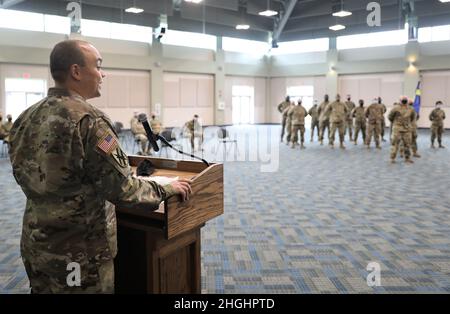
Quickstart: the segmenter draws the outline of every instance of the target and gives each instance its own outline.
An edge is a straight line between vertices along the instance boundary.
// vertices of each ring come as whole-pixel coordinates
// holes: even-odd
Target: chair
[[[1,144],[0,150],[1,148],[0,154],[0,158],[7,158],[8,156],[8,143],[3,140],[0,140],[0,146]]]
[[[124,147],[129,145],[128,144],[126,140],[126,134],[124,133],[123,126],[124,128],[123,123],[119,122],[114,122],[114,128],[116,132],[118,135],[119,141],[121,145],[125,150],[126,148]]]
[[[160,133],[160,136],[164,138],[168,142],[175,148],[181,150],[182,150],[182,146],[178,143],[178,139],[180,135],[179,132],[178,133],[176,129],[166,129]],[[161,142],[160,155],[161,156],[164,149],[165,151],[166,158],[168,158],[168,148],[170,147],[163,142]]]
[[[224,160],[224,162],[228,153],[227,150],[227,144],[230,143],[235,145],[236,151],[239,154],[237,143],[237,141],[236,139],[232,139],[229,137],[229,133],[227,129],[223,127],[222,127],[217,130],[217,134],[219,139],[219,145],[222,144],[224,144],[224,155],[225,155]],[[216,152],[216,158],[219,151],[219,147]]]

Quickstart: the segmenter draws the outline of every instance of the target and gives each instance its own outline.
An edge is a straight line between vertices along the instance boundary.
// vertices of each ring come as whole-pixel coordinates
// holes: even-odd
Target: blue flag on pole
[[[418,115],[420,113],[421,99],[421,91],[420,86],[421,82],[419,81],[417,85],[415,98],[414,103],[414,109]]]

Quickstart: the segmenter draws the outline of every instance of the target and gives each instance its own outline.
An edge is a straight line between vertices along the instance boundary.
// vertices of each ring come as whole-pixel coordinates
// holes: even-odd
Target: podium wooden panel
[[[189,178],[193,179],[192,188],[192,193],[188,201],[182,202],[175,196],[163,202],[157,210],[142,207],[124,208],[116,206],[118,235],[118,254],[115,260],[115,293],[201,293],[201,256],[201,229],[207,221],[223,214],[223,164],[214,164],[208,167],[202,163],[191,161],[178,161],[158,158],[135,156],[129,156],[130,165],[134,168],[144,159],[149,159],[157,169],[153,175],[158,176]]]

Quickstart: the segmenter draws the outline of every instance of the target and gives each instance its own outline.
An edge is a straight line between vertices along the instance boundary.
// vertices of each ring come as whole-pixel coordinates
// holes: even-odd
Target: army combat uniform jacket
[[[14,177],[23,190],[27,199],[23,222],[21,245],[21,252],[33,292],[56,293],[68,292],[113,293],[113,271],[112,262],[117,252],[115,209],[113,204],[128,207],[138,204],[151,210],[158,208],[161,201],[175,194],[174,190],[170,185],[162,186],[154,182],[140,180],[133,176],[127,156],[121,149],[117,136],[111,123],[104,113],[87,103],[82,97],[66,90],[53,88],[49,90],[48,96],[22,113],[13,126],[10,136],[11,143],[10,154]],[[69,287],[66,281],[68,263],[79,263],[81,272],[81,286]]]

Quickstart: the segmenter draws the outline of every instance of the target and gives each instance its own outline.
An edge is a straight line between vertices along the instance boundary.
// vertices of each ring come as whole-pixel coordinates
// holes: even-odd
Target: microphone
[[[147,117],[145,113],[141,113],[138,117],[138,121],[143,125],[146,132],[147,137],[151,145],[155,152],[159,152],[159,148],[155,139],[155,137],[156,137],[151,128],[151,127],[148,122]]]

